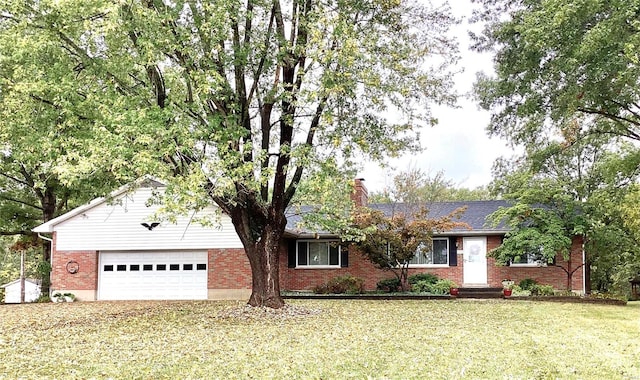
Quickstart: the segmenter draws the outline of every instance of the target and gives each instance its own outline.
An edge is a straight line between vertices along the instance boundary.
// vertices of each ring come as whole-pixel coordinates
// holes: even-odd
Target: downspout
[[[51,268],[49,282],[49,296],[51,296],[51,286],[50,288],[51,280],[51,274],[53,270],[53,259],[54,261],[53,252],[53,239],[41,235],[41,232],[36,235],[41,239],[42,239],[51,243],[50,246],[50,252],[49,259]]]
[[[583,277],[583,296],[587,295],[586,289],[586,285],[587,277],[586,279],[587,273],[587,269],[586,256],[584,239],[582,239],[582,245],[581,243],[582,253],[582,263],[583,269],[582,267]]]

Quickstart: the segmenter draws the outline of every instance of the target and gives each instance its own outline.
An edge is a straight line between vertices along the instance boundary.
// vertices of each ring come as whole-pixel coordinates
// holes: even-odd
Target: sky
[[[474,100],[467,96],[471,91],[477,72],[493,73],[491,54],[481,54],[470,51],[469,29],[479,31],[479,26],[468,23],[474,5],[468,0],[449,0],[454,17],[462,18],[462,22],[454,27],[452,33],[458,40],[461,59],[457,68],[464,71],[455,77],[456,90],[461,96],[458,101],[458,108],[444,107],[434,107],[433,114],[440,122],[435,126],[422,128],[420,132],[422,145],[425,149],[422,153],[409,155],[390,161],[391,168],[384,169],[375,164],[368,164],[358,173],[358,177],[363,178],[369,191],[380,191],[390,184],[394,173],[412,168],[419,168],[425,173],[434,175],[440,171],[458,187],[473,188],[488,184],[491,180],[491,168],[496,158],[514,154],[506,142],[495,137],[490,139],[485,131],[490,119],[489,112],[480,109]]]

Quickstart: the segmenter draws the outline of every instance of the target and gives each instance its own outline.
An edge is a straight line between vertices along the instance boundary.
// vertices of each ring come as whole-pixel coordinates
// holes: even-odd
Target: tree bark
[[[279,280],[279,261],[280,247],[287,221],[283,211],[272,207],[264,208],[254,196],[248,196],[243,200],[245,204],[232,207],[229,213],[239,237],[242,242],[251,267],[252,275],[252,293],[248,305],[255,306],[277,308],[284,306],[284,301],[280,293]]]

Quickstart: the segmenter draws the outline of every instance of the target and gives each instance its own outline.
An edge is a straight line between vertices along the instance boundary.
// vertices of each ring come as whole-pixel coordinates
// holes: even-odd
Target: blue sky
[[[479,54],[469,50],[468,29],[478,30],[479,26],[468,23],[473,6],[470,0],[450,0],[450,5],[455,16],[464,18],[451,32],[458,38],[461,59],[458,67],[464,71],[456,77],[456,91],[462,95],[458,102],[458,108],[444,107],[434,107],[434,116],[440,121],[436,127],[424,127],[421,132],[421,142],[425,150],[420,154],[407,156],[391,161],[391,169],[381,169],[378,165],[366,164],[358,176],[365,178],[368,191],[379,191],[389,184],[394,173],[411,168],[418,168],[433,175],[442,170],[446,178],[451,180],[459,187],[472,188],[488,184],[491,180],[491,168],[495,159],[501,156],[512,156],[512,150],[505,141],[495,138],[489,138],[486,132],[490,117],[489,112],[480,110],[476,103],[464,95],[470,93],[477,72],[492,73],[492,58],[490,54]]]

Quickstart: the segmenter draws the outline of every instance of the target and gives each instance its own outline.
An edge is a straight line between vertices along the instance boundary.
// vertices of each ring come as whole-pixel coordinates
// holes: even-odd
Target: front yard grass
[[[16,305],[0,306],[0,379],[29,378],[116,378],[162,379],[177,378],[332,379],[336,378],[443,379],[640,379],[640,303],[636,302],[623,306],[569,304],[517,301],[427,301],[290,300],[288,312],[246,311],[242,302],[111,302]]]

